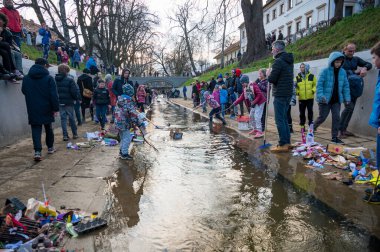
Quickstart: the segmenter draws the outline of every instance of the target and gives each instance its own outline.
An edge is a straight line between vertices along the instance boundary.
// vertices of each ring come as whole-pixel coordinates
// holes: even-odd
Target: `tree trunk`
[[[331,21],[331,25],[333,25],[337,23],[337,22],[342,20],[343,18],[344,1],[345,0],[334,0],[335,6],[334,16]]]
[[[60,10],[61,18],[62,25],[64,38],[66,43],[69,42],[70,42],[70,38],[68,26],[67,22],[67,18],[66,14],[65,5],[66,0],[59,0],[59,6]]]
[[[195,75],[196,75],[196,69],[191,48],[190,39],[188,35],[188,33],[186,29],[184,29],[186,45],[189,57],[190,62]]]
[[[225,0],[223,0],[223,26],[224,24],[223,31],[222,43],[221,62],[221,66],[220,64],[221,69],[223,69],[225,65],[224,55],[225,43],[225,37],[227,22],[227,17],[226,13],[227,9]]]
[[[263,57],[266,53],[265,38],[265,34],[263,22],[263,9],[262,0],[253,0],[252,4],[250,0],[241,0],[241,5],[244,18],[245,26],[247,37],[247,50],[243,56],[240,64],[248,64],[259,58]]]

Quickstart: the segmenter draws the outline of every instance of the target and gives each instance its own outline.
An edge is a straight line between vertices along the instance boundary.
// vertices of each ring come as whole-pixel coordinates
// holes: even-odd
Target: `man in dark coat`
[[[83,74],[79,76],[77,80],[77,84],[79,88],[80,92],[80,94],[82,97],[82,101],[81,106],[83,122],[85,122],[85,110],[86,108],[90,108],[91,98],[93,97],[85,97],[83,94],[83,90],[86,89],[90,90],[92,92],[94,91],[92,78],[91,77],[89,74],[90,74],[90,70],[86,68],[86,69],[83,70]],[[93,121],[93,109],[94,108],[90,109],[91,118]]]
[[[273,84],[272,94],[274,98],[273,105],[274,103],[275,120],[279,136],[279,142],[278,146],[273,147],[271,150],[275,152],[281,152],[288,151],[290,144],[290,129],[288,124],[287,113],[293,93],[294,67],[294,63],[293,54],[285,52],[285,45],[284,41],[278,40],[272,44],[272,53],[275,59],[272,69],[268,69],[267,74],[269,83]]]
[[[351,119],[356,103],[357,99],[361,96],[364,87],[364,83],[363,79],[366,75],[368,71],[372,68],[372,64],[363,60],[359,57],[354,55],[356,51],[356,45],[353,43],[348,43],[344,48],[343,53],[345,57],[344,59],[343,68],[346,71],[349,83],[350,83],[350,90],[351,102],[347,104],[341,114],[339,130],[340,130],[340,138],[354,136],[354,134],[348,131],[347,128]]]
[[[31,125],[33,142],[35,152],[34,159],[37,161],[41,161],[42,144],[41,143],[42,125],[44,125],[46,136],[46,144],[48,148],[48,154],[54,153],[54,135],[52,126],[52,122],[54,122],[54,114],[59,111],[59,104],[56,84],[53,77],[49,75],[47,68],[49,67],[48,61],[42,58],[38,58],[30,69],[28,74],[25,77],[22,84],[22,92],[25,96],[29,123]]]
[[[117,97],[123,94],[123,90],[122,87],[127,83],[131,85],[133,87],[134,85],[132,81],[130,79],[129,81],[130,70],[126,68],[124,69],[123,70],[121,76],[115,79],[115,80],[112,87],[112,91],[116,96]]]
[[[61,121],[61,125],[63,134],[63,140],[68,142],[69,138],[67,128],[67,119],[69,121],[74,139],[78,138],[74,112],[74,102],[80,99],[79,89],[77,85],[73,79],[68,76],[70,71],[70,67],[66,64],[62,64],[58,66],[58,74],[56,74],[55,78],[57,86],[58,93],[59,99],[59,109]]]

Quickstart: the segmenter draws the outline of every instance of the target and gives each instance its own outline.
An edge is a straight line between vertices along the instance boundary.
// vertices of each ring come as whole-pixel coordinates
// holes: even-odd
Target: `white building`
[[[334,0],[268,0],[266,4],[263,7],[264,30],[266,34],[270,34],[274,31],[277,39],[280,30],[284,37],[290,36],[293,40],[295,34],[304,29],[306,30],[322,21],[330,20],[334,16],[335,6]],[[343,16],[345,17],[350,16],[362,10],[362,8],[359,0],[346,0],[344,4]],[[241,48],[246,48],[247,41],[245,27],[244,23],[239,26],[240,32]],[[299,33],[297,35],[299,38]]]
[[[224,53],[224,64],[227,65],[232,64],[230,63],[236,62],[240,48],[240,41],[238,41],[228,46],[230,47],[225,48]],[[217,62],[217,64],[221,64],[222,54],[220,51],[214,58]]]

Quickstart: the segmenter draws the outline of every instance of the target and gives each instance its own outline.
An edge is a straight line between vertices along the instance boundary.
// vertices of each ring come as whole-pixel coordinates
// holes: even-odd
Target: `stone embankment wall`
[[[15,84],[1,80],[0,83],[0,147],[6,146],[16,141],[31,135],[30,127],[28,124],[28,120],[26,107],[25,100],[24,96],[21,91],[21,84]],[[35,63],[30,60],[23,59],[23,69],[25,74],[29,72],[30,67]],[[54,77],[57,72],[57,66],[52,66],[49,70],[50,74]],[[59,117],[60,116],[56,117],[55,127],[60,126],[60,121]],[[72,70],[71,73],[76,79],[76,72]]]

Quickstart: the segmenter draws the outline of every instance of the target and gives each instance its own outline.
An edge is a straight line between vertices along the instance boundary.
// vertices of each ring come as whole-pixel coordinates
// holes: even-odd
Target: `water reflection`
[[[114,242],[116,237],[125,241],[123,250],[138,251],[343,251],[366,251],[369,237],[359,232],[343,221],[321,211],[311,198],[284,181],[279,180],[271,170],[255,165],[253,157],[241,149],[249,149],[249,141],[241,141],[233,132],[221,127],[210,131],[206,120],[195,114],[184,113],[182,108],[161,102],[155,108],[152,117],[157,125],[168,125],[182,127],[184,134],[183,141],[170,141],[168,129],[154,130],[148,137],[161,152],[156,153],[147,145],[138,146],[135,150],[135,161],[127,164],[122,161],[113,192],[121,209],[114,221],[126,218],[127,225],[118,229],[106,230],[103,239],[108,237]],[[103,244],[98,248],[105,251],[121,247]],[[299,185],[312,186],[303,178],[299,178]]]

